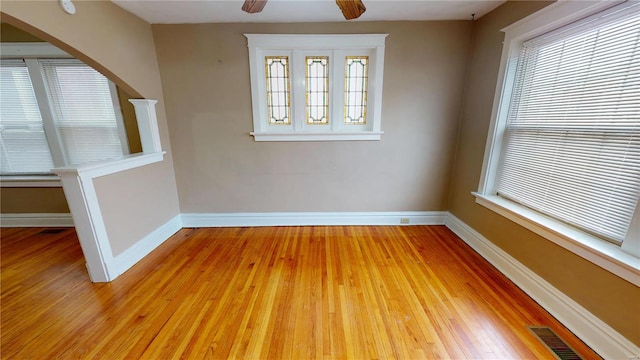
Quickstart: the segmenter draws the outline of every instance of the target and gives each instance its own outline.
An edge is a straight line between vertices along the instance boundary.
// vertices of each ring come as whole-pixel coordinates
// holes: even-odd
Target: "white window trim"
[[[595,2],[559,1],[503,29],[505,37],[486,146],[478,192],[474,194],[477,203],[509,219],[572,252],[624,279],[640,286],[640,240],[633,230],[640,225],[638,206],[627,238],[620,247],[566,225],[561,222],[539,214],[523,206],[497,196],[494,187],[496,174],[503,143],[503,130],[506,124],[508,101],[503,101],[511,94],[519,52],[524,41],[615,5],[622,1],[599,1]]]
[[[0,43],[1,52],[3,58],[73,58],[71,55],[60,49],[48,43],[43,43],[31,42],[29,43]]]
[[[250,132],[256,141],[317,141],[350,140],[380,140],[383,133],[381,129],[381,114],[385,40],[387,34],[363,34],[333,35],[319,34],[315,35],[305,34],[245,34],[248,40],[254,132]],[[350,129],[345,129],[346,126],[338,126],[323,130],[319,129],[312,130],[304,126],[295,127],[295,117],[292,126],[287,126],[287,130],[268,125],[266,117],[266,94],[261,90],[264,86],[259,85],[265,82],[262,78],[264,63],[264,51],[286,50],[295,52],[296,50],[315,51],[328,50],[338,52],[348,50],[354,51],[368,50],[372,52],[372,66],[369,70],[369,89],[367,109],[367,122],[372,124],[367,130],[357,130],[355,125]],[[331,122],[338,121],[330,104]],[[293,96],[296,86],[292,83],[291,90]]]
[[[623,251],[620,247],[574,228],[496,195],[483,195],[473,192],[477,203],[497,213],[585,259],[607,270],[640,287],[640,258]]]
[[[0,176],[0,188],[14,188],[37,187],[62,187],[62,184],[58,176],[54,175],[35,175],[31,176]]]

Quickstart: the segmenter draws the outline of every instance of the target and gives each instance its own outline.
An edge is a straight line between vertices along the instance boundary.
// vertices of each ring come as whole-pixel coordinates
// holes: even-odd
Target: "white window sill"
[[[0,176],[0,187],[5,188],[45,187],[62,187],[62,185],[59,177],[55,175],[40,175],[32,176],[26,175],[24,176]]]
[[[477,203],[505,217],[583,258],[640,287],[640,258],[623,251],[620,247],[578,230],[510,201],[495,195],[485,195],[473,192]]]
[[[380,140],[383,133],[382,131],[363,131],[361,132],[281,132],[251,132],[250,134],[254,137],[255,141],[349,141],[353,140],[368,141],[373,141]]]

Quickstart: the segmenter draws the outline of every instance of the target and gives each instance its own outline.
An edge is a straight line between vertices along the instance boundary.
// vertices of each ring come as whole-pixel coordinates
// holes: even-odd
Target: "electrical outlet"
[[[404,217],[400,219],[400,223],[403,224],[408,224],[410,223],[410,219],[406,217]]]

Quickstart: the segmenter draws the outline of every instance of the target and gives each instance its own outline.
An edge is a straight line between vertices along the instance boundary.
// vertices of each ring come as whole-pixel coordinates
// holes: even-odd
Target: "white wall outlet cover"
[[[76,10],[75,6],[74,5],[71,0],[59,0],[61,6],[66,13],[71,14],[75,14]]]

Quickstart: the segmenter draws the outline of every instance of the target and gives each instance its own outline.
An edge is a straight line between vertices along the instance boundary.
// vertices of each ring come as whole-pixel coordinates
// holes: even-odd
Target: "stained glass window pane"
[[[367,91],[368,85],[368,56],[348,56],[345,60],[345,116],[344,120],[346,124],[366,124],[366,119]]]
[[[306,58],[306,118],[307,124],[328,124],[328,99],[329,93],[328,89],[329,75],[328,57],[324,56],[310,56]]]
[[[271,125],[275,124],[288,125],[291,123],[290,112],[290,91],[289,68],[288,56],[265,56],[266,87],[267,102],[268,118],[268,123]]]

